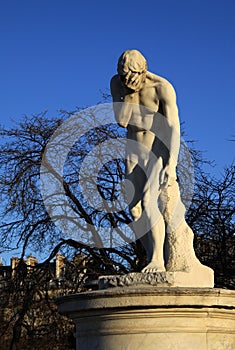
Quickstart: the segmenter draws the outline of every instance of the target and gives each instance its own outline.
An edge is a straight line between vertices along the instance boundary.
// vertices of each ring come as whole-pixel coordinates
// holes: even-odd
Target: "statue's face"
[[[146,72],[142,72],[142,73],[129,70],[127,73],[123,74],[119,74],[120,78],[122,82],[127,88],[132,90],[136,92],[140,90],[143,86],[146,78]]]
[[[123,84],[127,88],[133,91],[138,91],[142,88],[144,84],[146,79],[147,69],[147,64],[146,60],[142,54],[137,50],[126,50],[120,57],[118,61],[118,65],[117,67],[118,73]]]

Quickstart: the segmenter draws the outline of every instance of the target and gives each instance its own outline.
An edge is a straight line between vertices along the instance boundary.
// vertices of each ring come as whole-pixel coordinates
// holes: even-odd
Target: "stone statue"
[[[148,71],[146,60],[138,50],[127,50],[119,57],[117,70],[118,74],[111,79],[111,92],[115,117],[120,126],[127,128],[126,165],[126,194],[131,214],[133,218],[133,229],[146,250],[149,264],[141,271],[145,273],[168,271],[201,272],[211,273],[210,269],[200,263],[195,255],[193,247],[193,233],[185,220],[185,208],[180,198],[179,188],[176,176],[176,169],[180,143],[180,127],[175,90],[169,81]]]

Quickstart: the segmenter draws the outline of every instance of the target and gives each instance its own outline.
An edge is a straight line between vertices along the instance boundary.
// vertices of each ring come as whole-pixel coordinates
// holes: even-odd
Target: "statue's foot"
[[[142,269],[142,273],[149,273],[158,272],[162,272],[166,271],[165,267],[160,264],[156,261],[151,261],[146,267]]]

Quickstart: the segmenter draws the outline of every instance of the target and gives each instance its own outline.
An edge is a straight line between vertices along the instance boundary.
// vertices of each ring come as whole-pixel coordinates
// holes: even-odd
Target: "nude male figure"
[[[146,61],[140,52],[136,50],[127,50],[120,56],[118,63],[118,74],[111,79],[111,92],[114,104],[113,105],[115,117],[120,126],[127,128],[127,137],[130,141],[126,151],[126,179],[130,180],[134,187],[135,191],[129,205],[134,222],[138,222],[145,212],[147,223],[147,233],[141,236],[141,242],[146,250],[149,263],[142,272],[156,272],[165,271],[164,250],[165,233],[167,224],[164,210],[160,211],[160,202],[170,182],[176,183],[176,169],[180,140],[180,126],[175,91],[171,84],[165,79],[148,71]],[[159,113],[165,117],[167,127],[159,128]],[[161,141],[167,145],[165,149]],[[141,229],[145,229],[142,224]]]

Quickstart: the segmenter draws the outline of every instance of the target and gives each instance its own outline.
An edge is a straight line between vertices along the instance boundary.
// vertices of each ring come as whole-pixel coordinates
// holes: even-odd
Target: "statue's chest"
[[[144,106],[155,112],[159,111],[158,110],[159,104],[159,99],[155,88],[146,88],[142,90],[141,91],[139,97],[139,103]]]

